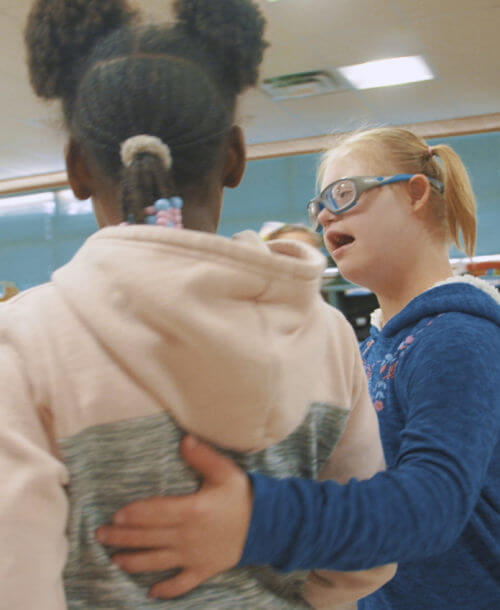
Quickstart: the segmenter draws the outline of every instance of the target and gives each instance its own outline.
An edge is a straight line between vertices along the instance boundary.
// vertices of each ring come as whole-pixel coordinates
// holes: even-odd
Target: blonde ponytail
[[[462,161],[452,148],[443,144],[432,147],[434,155],[438,156],[443,166],[444,195],[447,221],[449,233],[455,244],[469,256],[473,256],[475,248],[477,227],[475,198],[467,171]],[[462,233],[463,247],[460,238],[460,231]]]

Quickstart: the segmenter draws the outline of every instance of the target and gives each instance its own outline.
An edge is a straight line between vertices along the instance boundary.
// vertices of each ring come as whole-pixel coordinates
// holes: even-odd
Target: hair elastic
[[[172,228],[183,229],[182,214],[183,201],[181,197],[176,196],[168,199],[164,198],[158,199],[153,206],[145,207],[145,223],[149,225],[154,225]]]
[[[121,159],[125,167],[130,167],[133,163],[137,155],[143,153],[147,153],[158,156],[167,170],[171,168],[172,164],[172,156],[169,147],[158,137],[146,135],[138,135],[127,139],[122,144],[120,149]]]
[[[428,146],[428,153],[430,157],[434,156],[435,154],[435,152],[432,146]]]

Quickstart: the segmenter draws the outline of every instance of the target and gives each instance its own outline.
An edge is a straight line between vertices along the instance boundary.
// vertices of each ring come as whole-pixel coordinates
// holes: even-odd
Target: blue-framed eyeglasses
[[[318,220],[319,213],[325,208],[329,210],[332,214],[339,215],[343,214],[358,204],[361,194],[370,189],[381,186],[410,180],[416,174],[400,174],[388,177],[378,176],[362,176],[348,177],[337,180],[330,184],[316,197],[308,202],[307,207],[311,224],[316,231],[320,232],[322,228]],[[426,176],[430,184],[442,193],[444,189],[443,184],[439,180]]]

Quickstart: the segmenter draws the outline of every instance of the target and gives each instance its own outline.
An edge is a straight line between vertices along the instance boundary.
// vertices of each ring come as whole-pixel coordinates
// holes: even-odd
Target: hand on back
[[[181,449],[185,461],[205,478],[200,489],[196,494],[174,497],[158,497],[130,504],[116,513],[112,525],[99,528],[95,537],[103,544],[131,549],[135,551],[114,555],[113,560],[122,570],[131,573],[164,571],[174,568],[182,568],[178,575],[154,586],[149,593],[151,597],[167,599],[182,595],[216,574],[234,567],[240,559],[245,543],[250,520],[252,504],[252,492],[250,482],[246,474],[233,464],[231,460],[222,456],[206,445],[188,435],[182,442]]]

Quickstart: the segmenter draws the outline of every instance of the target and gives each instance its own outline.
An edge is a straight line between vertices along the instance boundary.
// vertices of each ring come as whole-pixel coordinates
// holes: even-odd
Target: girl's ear
[[[431,186],[427,177],[423,174],[416,174],[409,180],[408,184],[409,192],[413,209],[417,211],[424,209],[431,195]]]
[[[85,200],[92,196],[93,192],[92,177],[87,163],[83,155],[81,146],[71,137],[66,146],[65,155],[66,167],[70,186],[76,198],[81,200]]]
[[[229,136],[229,141],[224,169],[224,174],[223,185],[232,188],[237,187],[240,183],[244,173],[246,165],[246,150],[243,132],[239,126],[232,126]]]

